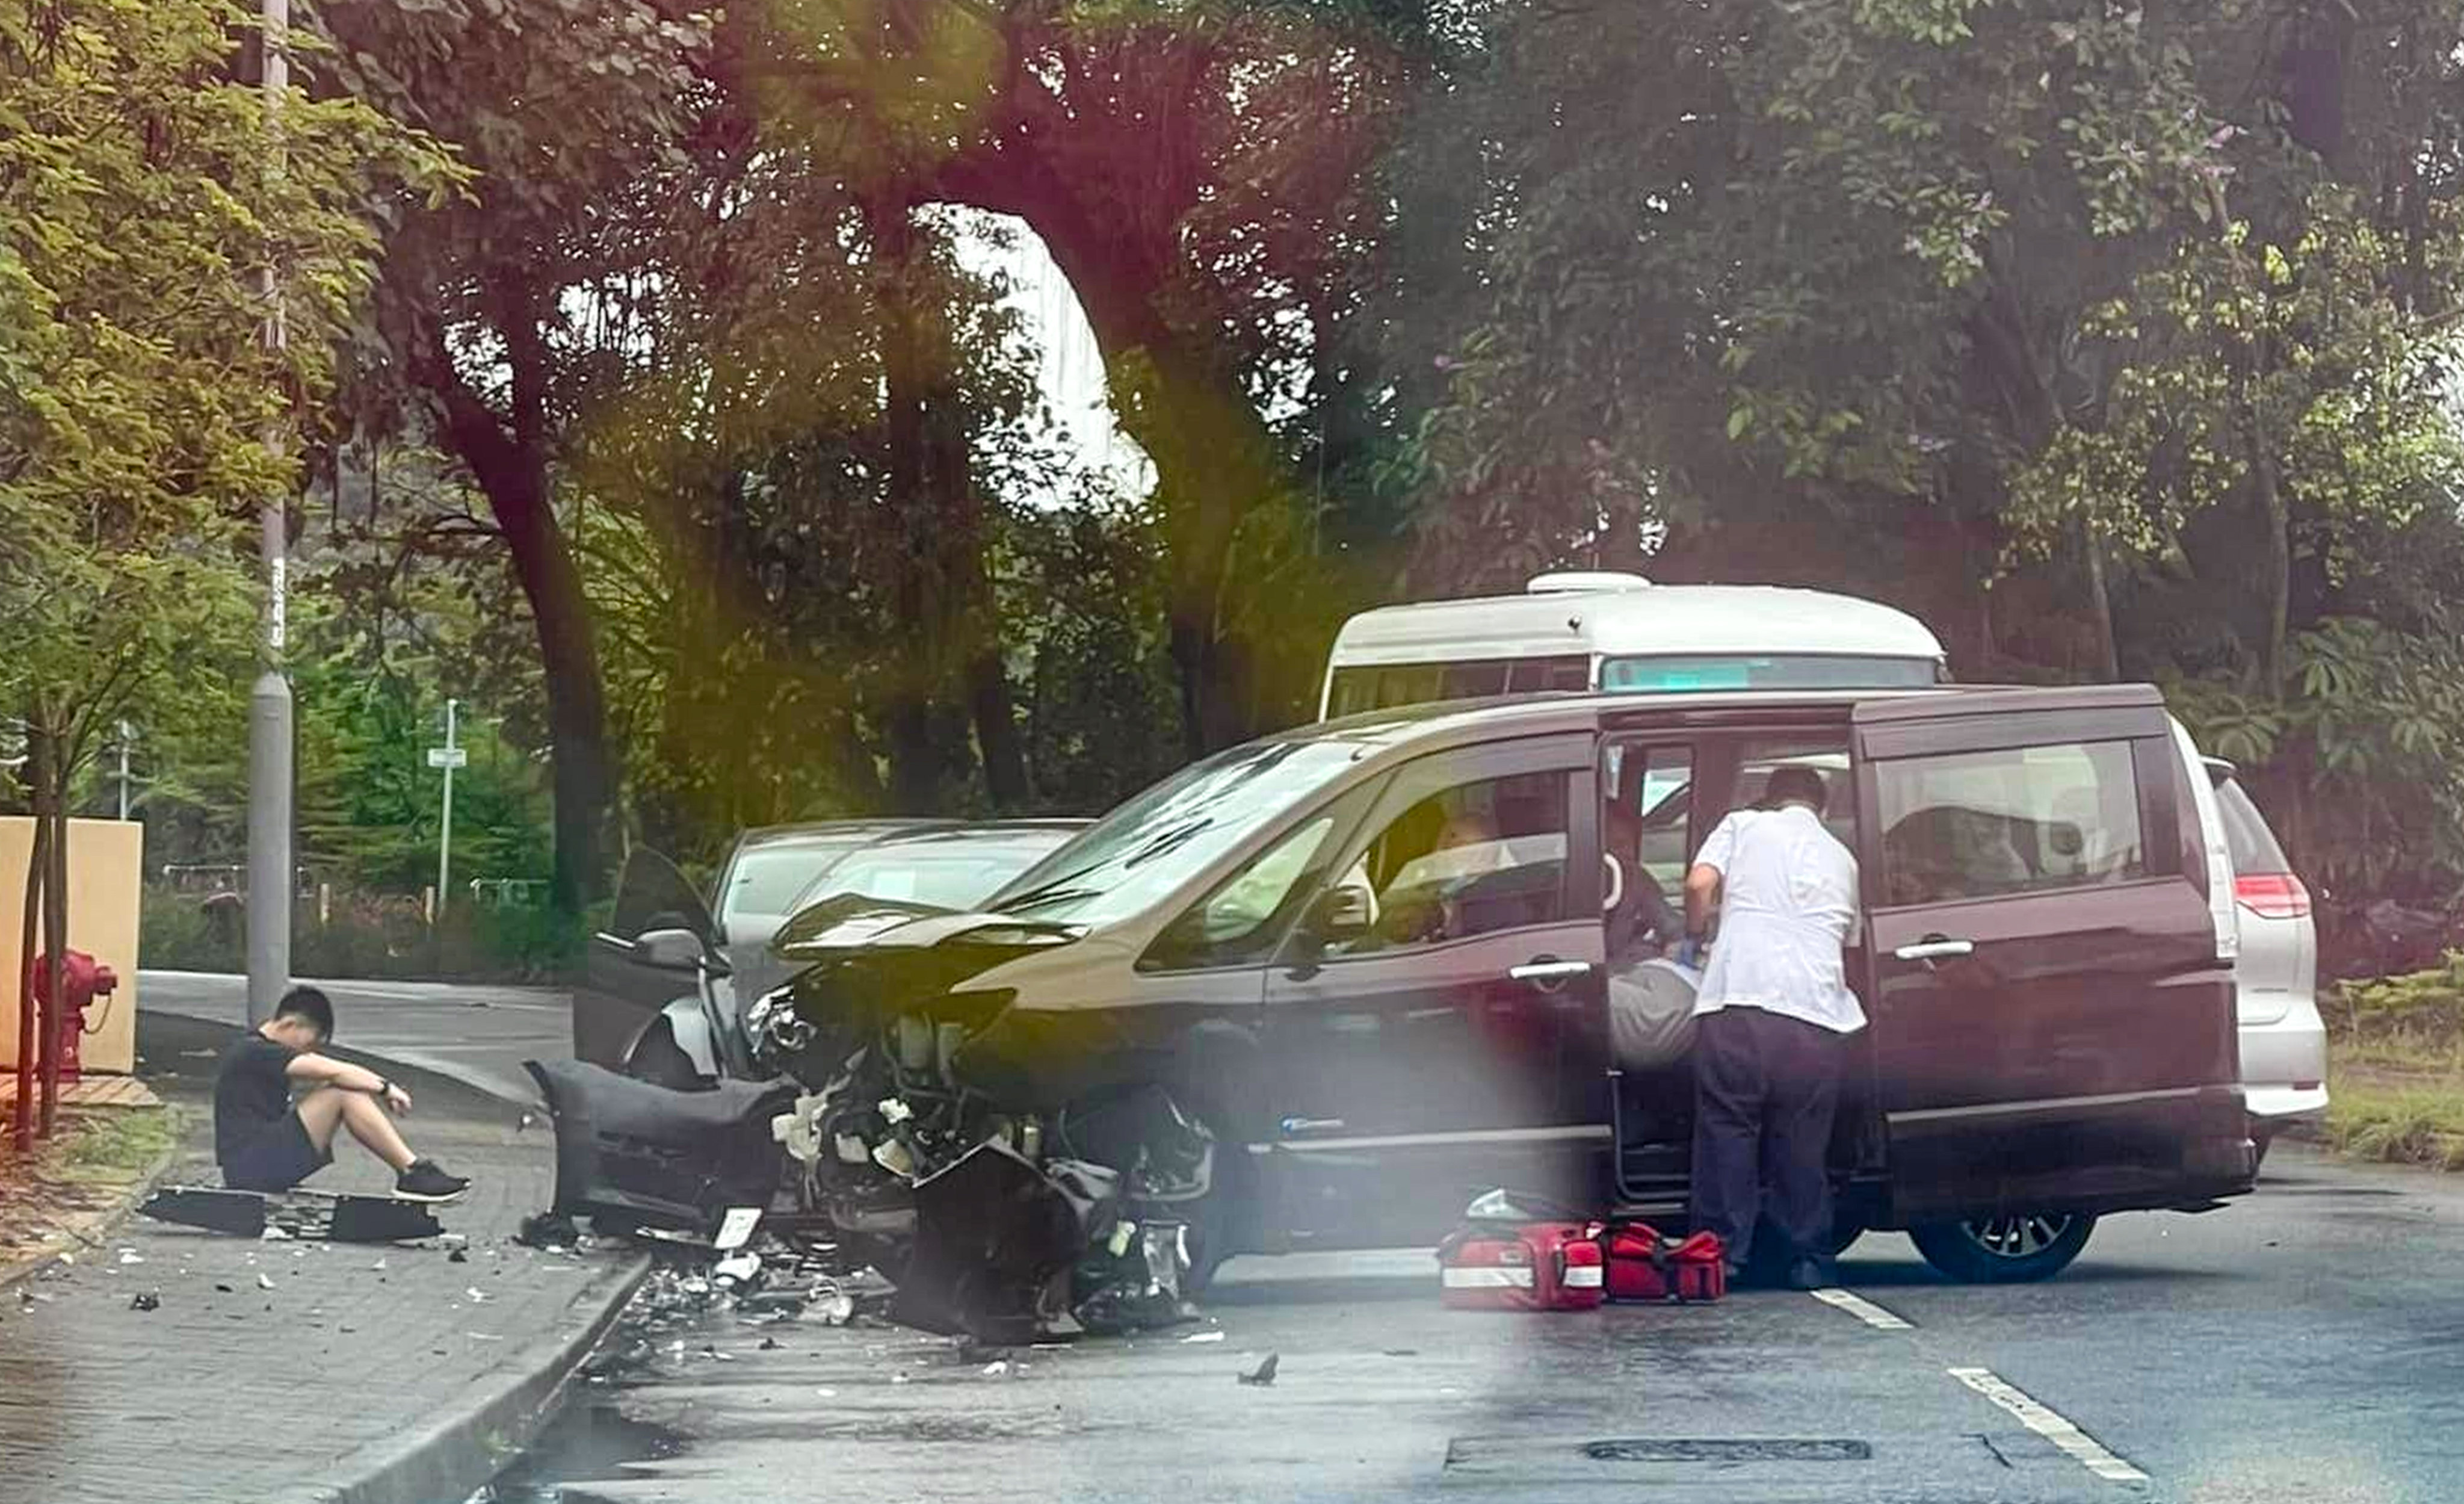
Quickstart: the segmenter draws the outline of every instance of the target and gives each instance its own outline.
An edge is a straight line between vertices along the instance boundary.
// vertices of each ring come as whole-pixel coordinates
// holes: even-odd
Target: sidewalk
[[[554,1137],[543,1117],[521,1127],[522,1109],[440,1079],[404,1075],[418,1101],[405,1127],[415,1147],[475,1180],[471,1195],[441,1213],[448,1230],[468,1237],[467,1262],[452,1262],[445,1247],[243,1241],[132,1218],[104,1245],[0,1294],[0,1504],[155,1504],[354,1500],[433,1504],[464,1498],[528,1436],[542,1404],[641,1276],[639,1255],[546,1253],[512,1242],[521,1219],[549,1204]],[[209,1110],[197,1110],[218,1032],[192,1023],[154,1036],[147,1078],[163,1095],[191,1107],[172,1181],[213,1184]],[[389,1190],[390,1174],[356,1145],[337,1144],[337,1161],[313,1183],[325,1189]],[[132,1308],[143,1292],[159,1293],[157,1310]]]

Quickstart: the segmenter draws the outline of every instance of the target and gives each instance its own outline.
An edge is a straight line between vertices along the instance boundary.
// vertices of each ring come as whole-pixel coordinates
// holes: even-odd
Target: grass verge
[[[0,1143],[0,1285],[63,1251],[73,1254],[93,1244],[140,1198],[172,1155],[178,1140],[177,1108],[107,1107],[65,1110],[55,1138],[21,1155]]]

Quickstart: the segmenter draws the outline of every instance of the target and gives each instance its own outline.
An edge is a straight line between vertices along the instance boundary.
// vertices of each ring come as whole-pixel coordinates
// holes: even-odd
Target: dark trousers
[[[1824,1257],[1833,1220],[1827,1157],[1846,1035],[1752,1006],[1732,1006],[1699,1019],[1693,1051],[1696,1107],[1691,1169],[1693,1225],[1720,1236],[1733,1264],[1748,1259],[1758,1220],[1765,1222],[1785,1241],[1787,1260]]]

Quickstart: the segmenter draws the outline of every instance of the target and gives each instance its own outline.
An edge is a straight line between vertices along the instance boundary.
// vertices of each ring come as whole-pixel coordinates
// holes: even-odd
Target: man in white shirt
[[[1821,824],[1825,784],[1815,769],[1786,765],[1771,773],[1762,808],[1730,813],[1708,837],[1685,878],[1688,939],[1699,945],[1717,914],[1717,933],[1695,1006],[1696,1114],[1692,1155],[1693,1222],[1720,1236],[1733,1270],[1746,1262],[1760,1220],[1786,1241],[1787,1283],[1802,1290],[1828,1285],[1831,1203],[1826,1159],[1845,1042],[1866,1020],[1844,977],[1843,948],[1859,918],[1857,860]]]

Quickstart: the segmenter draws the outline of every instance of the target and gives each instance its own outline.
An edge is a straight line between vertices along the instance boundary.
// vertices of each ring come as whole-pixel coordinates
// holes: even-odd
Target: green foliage
[[[314,903],[303,903],[294,917],[293,970],[296,975],[345,979],[430,978],[547,983],[568,974],[590,925],[559,916],[546,906],[450,909],[441,926],[429,926],[412,900],[363,897],[348,897],[320,919]],[[238,910],[210,911],[195,894],[149,884],[142,899],[139,954],[143,966],[230,973],[243,970],[245,958]]]
[[[2342,1036],[2360,1046],[2366,1041],[2383,1045],[2391,1036],[2415,1042],[2440,1040],[2453,1044],[2464,1042],[2464,952],[2450,952],[2438,967],[2414,973],[2342,984],[2324,1009]]]
[[[283,108],[283,170],[266,171],[265,121],[257,94],[229,77],[234,12],[209,0],[44,0],[0,11],[0,701],[22,707],[75,761],[92,752],[98,727],[133,698],[168,699],[244,662],[250,617],[243,519],[293,482],[292,460],[266,436],[301,397],[314,402],[333,381],[332,343],[369,279],[378,198],[445,189],[451,164],[360,103],[292,98]],[[250,280],[261,255],[279,267],[286,347],[270,349],[256,332],[268,307]]]
[[[2267,695],[2252,676],[2176,681],[2169,696],[2202,746],[2241,765],[2306,874],[2329,895],[2340,899],[2395,892],[2410,896],[2432,897],[2464,881],[2464,827],[2424,810],[2464,810],[2464,658],[2448,632],[2407,633],[2365,618],[2332,618],[2292,638],[2292,679],[2282,697]]]

